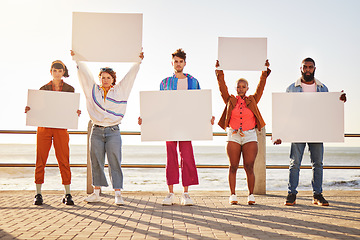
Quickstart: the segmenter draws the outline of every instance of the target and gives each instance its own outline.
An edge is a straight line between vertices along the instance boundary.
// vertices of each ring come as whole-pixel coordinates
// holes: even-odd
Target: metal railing
[[[123,168],[164,168],[167,166],[164,164],[121,164],[122,169]],[[35,167],[35,163],[0,163],[0,168],[3,167]],[[326,166],[323,166],[323,169],[360,169],[360,166],[345,166],[330,165]],[[199,168],[227,168],[230,166],[226,165],[215,165],[201,164],[197,164],[196,167]],[[289,165],[266,165],[266,169],[288,169]],[[87,164],[70,164],[70,167],[75,168],[73,167],[82,168],[87,167]],[[55,164],[46,164],[46,167],[58,167],[58,164],[53,163]],[[310,169],[313,167],[309,166],[303,165],[299,168],[304,169]],[[239,164],[239,168],[243,168],[243,166]],[[108,167],[108,164],[105,164],[105,167]]]
[[[0,130],[0,134],[36,134],[37,131],[35,130]],[[141,132],[137,131],[121,131],[121,135],[141,135]],[[86,135],[87,133],[87,131],[68,131],[69,134],[82,135]],[[360,137],[360,134],[354,133],[356,134],[350,133],[352,134],[346,133],[345,132],[344,137]],[[227,136],[227,133],[225,132],[213,132],[213,136]],[[272,133],[266,133],[267,138],[272,136]]]
[[[122,164],[122,167],[127,168],[165,168],[165,164]],[[0,134],[36,134],[36,130],[0,130]],[[35,167],[35,163],[0,163],[0,167]],[[327,165],[322,167],[325,169],[360,169],[360,165],[356,166],[332,165]],[[228,165],[220,165],[200,164],[196,164],[197,168],[228,168]],[[288,169],[289,165],[266,165],[266,169]],[[137,131],[121,131],[121,135],[141,135],[141,132]],[[69,134],[80,135],[87,135],[87,131],[69,131],[68,130]],[[214,132],[212,136],[227,136],[227,132]],[[360,134],[344,134],[344,137],[348,137],[350,138],[354,137],[359,138]],[[87,167],[87,164],[70,164],[71,167],[81,167],[79,168]],[[46,164],[46,167],[58,167],[58,164]],[[302,165],[300,169],[311,169],[311,166]],[[273,135],[270,133],[266,133],[267,138]],[[104,167],[108,167],[107,163]],[[239,166],[239,168],[243,168],[243,166]]]

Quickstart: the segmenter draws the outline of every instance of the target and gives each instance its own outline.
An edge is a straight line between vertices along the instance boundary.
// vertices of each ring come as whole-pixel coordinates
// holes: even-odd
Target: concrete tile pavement
[[[327,191],[324,195],[331,205],[327,207],[312,205],[312,192],[299,192],[296,206],[283,206],[286,192],[270,192],[266,195],[255,196],[257,204],[252,206],[246,205],[246,192],[238,193],[240,205],[228,205],[228,192],[190,192],[192,199],[196,202],[194,206],[180,206],[180,193],[176,194],[178,198],[177,204],[170,206],[162,206],[162,201],[166,192],[124,192],[123,197],[125,202],[125,206],[115,206],[113,192],[105,192],[102,196],[102,202],[89,204],[84,202],[85,192],[73,191],[74,206],[67,206],[61,203],[63,193],[59,191],[43,191],[44,205],[35,207],[31,202],[35,194],[31,191],[0,191],[0,239],[206,239],[354,239],[360,239],[360,191]]]

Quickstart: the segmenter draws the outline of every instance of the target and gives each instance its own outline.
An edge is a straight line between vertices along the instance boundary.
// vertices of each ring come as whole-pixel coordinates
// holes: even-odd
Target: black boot
[[[74,205],[74,200],[73,202],[71,194],[66,194],[63,199],[62,202],[67,205]]]
[[[290,193],[289,192],[286,198],[285,205],[292,206],[296,204],[296,194]]]
[[[313,204],[317,204],[323,206],[329,206],[329,204],[327,200],[325,200],[325,199],[321,193],[319,194],[314,194],[313,197]]]
[[[34,199],[34,205],[42,205],[43,203],[43,199],[41,194],[37,194]]]

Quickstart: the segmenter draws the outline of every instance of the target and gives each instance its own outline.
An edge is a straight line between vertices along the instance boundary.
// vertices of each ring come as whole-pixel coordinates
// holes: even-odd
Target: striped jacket
[[[178,78],[175,77],[175,73],[172,77],[169,77],[162,80],[160,84],[160,90],[177,90],[177,88]],[[198,80],[189,74],[185,73],[184,74],[188,80],[188,90],[199,89],[200,89],[200,86]]]
[[[114,87],[110,88],[106,96],[106,99],[104,99],[104,90],[97,84],[96,84],[92,74],[84,62],[77,61],[78,69],[78,77],[86,98],[86,102],[87,108],[90,118],[94,124],[102,126],[111,126],[119,124],[124,116],[126,109],[127,105],[127,101],[134,83],[135,79],[140,67],[140,63],[135,63],[129,71],[122,80],[117,83]]]

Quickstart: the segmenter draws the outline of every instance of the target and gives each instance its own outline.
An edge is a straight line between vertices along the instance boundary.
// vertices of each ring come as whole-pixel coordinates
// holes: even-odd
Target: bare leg
[[[229,165],[230,163],[229,170],[229,175],[228,177],[231,194],[235,194],[236,180],[236,175],[240,160],[241,152],[241,145],[237,143],[229,141],[227,145],[227,153],[229,160]]]
[[[188,188],[190,188],[188,186],[184,186],[184,193],[187,192],[188,192]]]
[[[174,193],[173,189],[173,185],[168,185],[169,193]]]
[[[254,167],[254,163],[257,155],[258,150],[258,146],[257,142],[248,142],[242,146],[242,151],[243,157],[244,167],[247,177],[247,181],[249,193],[249,195],[254,193],[253,192],[255,183]]]

